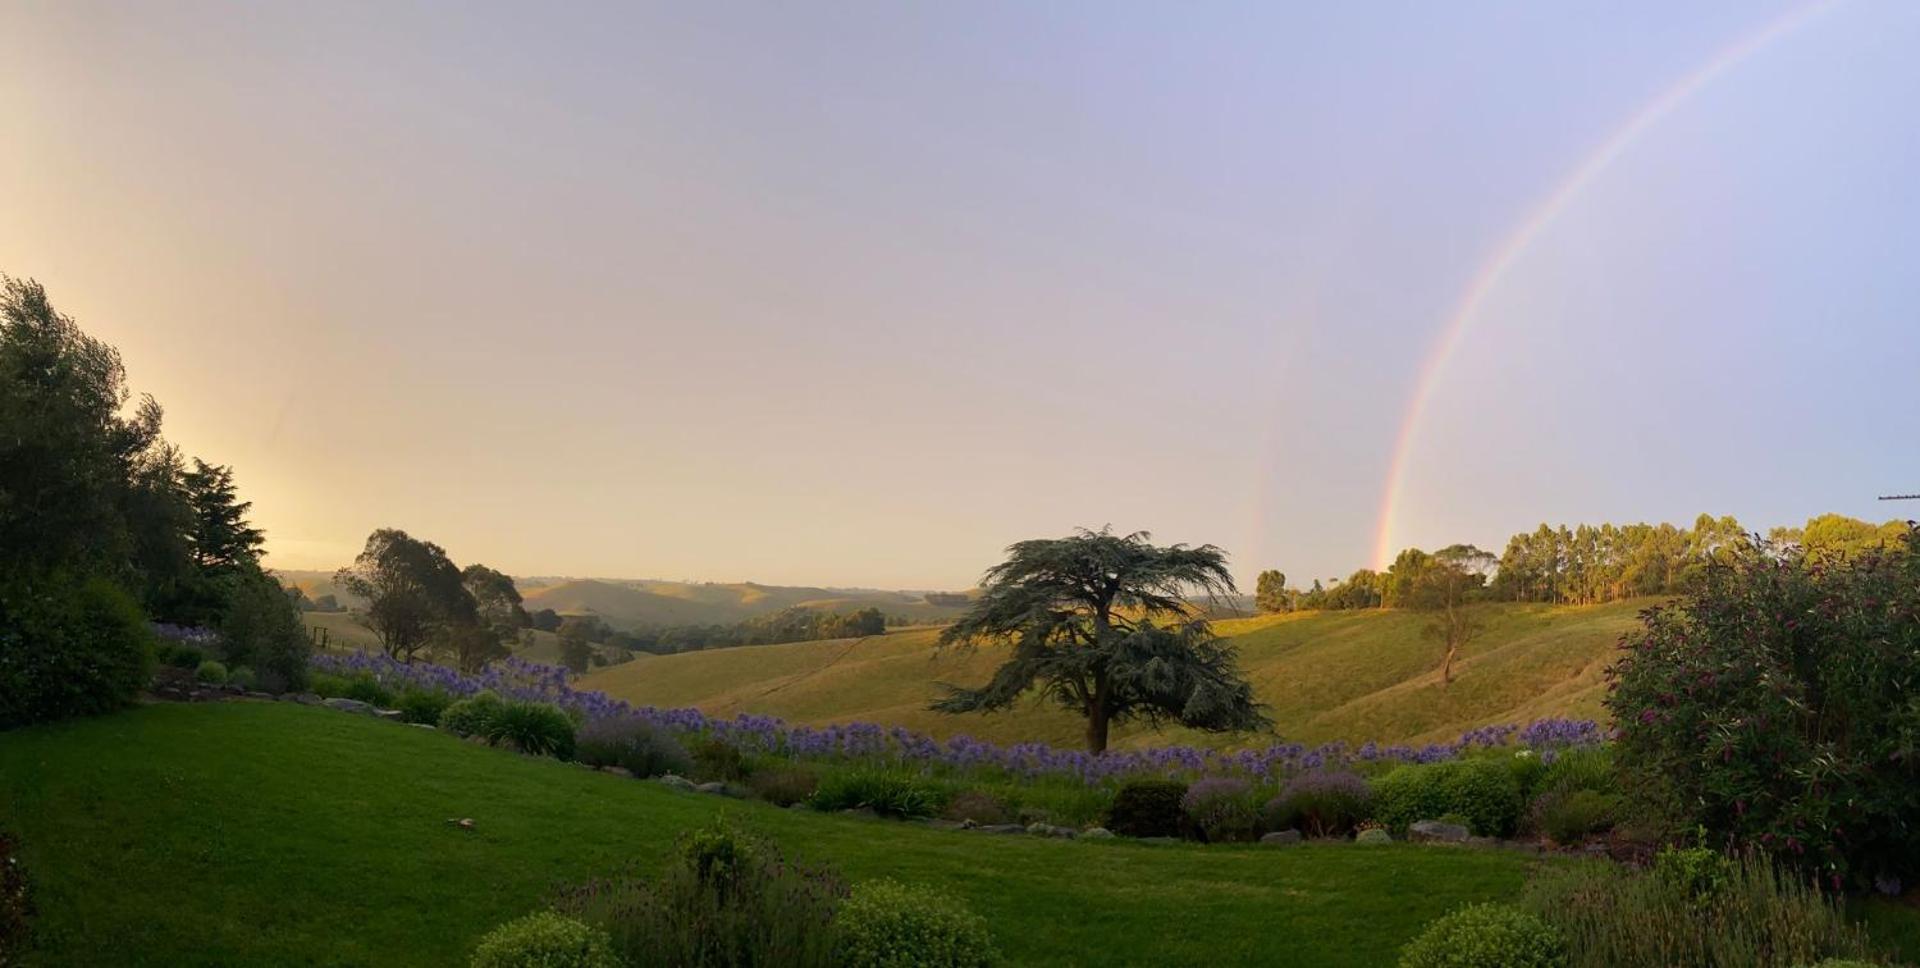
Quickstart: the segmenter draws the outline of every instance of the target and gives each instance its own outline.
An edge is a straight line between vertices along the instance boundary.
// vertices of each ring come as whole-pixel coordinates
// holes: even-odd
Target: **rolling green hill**
[[[1405,742],[1445,740],[1475,726],[1563,715],[1602,718],[1603,671],[1620,636],[1650,599],[1600,606],[1486,605],[1486,630],[1463,650],[1452,685],[1439,684],[1437,645],[1423,636],[1424,617],[1401,611],[1318,612],[1221,621],[1215,626],[1239,646],[1243,668],[1273,713],[1281,737],[1295,741]],[[1077,745],[1083,733],[1077,716],[1038,705],[992,715],[947,716],[925,710],[941,681],[976,685],[999,663],[997,649],[939,655],[934,648],[937,631],[922,628],[863,639],[748,647],[641,659],[587,676],[581,685],[641,704],[698,707],[711,714],[762,713],[809,725],[859,720],[902,725],[941,736],[964,734],[1003,743],[1031,740]],[[1215,745],[1266,743],[1262,737],[1215,737],[1174,728],[1158,734],[1131,725],[1115,731],[1115,747],[1187,742]]]

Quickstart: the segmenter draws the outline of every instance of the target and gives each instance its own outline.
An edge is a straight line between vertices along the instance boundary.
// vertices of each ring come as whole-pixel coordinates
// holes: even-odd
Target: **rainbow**
[[[1393,558],[1395,509],[1401,501],[1411,451],[1440,375],[1458,347],[1483,303],[1539,236],[1574,199],[1637,140],[1681,104],[1737,64],[1797,30],[1841,1],[1820,0],[1790,11],[1742,37],[1643,106],[1610,135],[1504,236],[1467,284],[1423,362],[1396,439],[1378,513],[1373,556],[1375,567],[1383,570]]]

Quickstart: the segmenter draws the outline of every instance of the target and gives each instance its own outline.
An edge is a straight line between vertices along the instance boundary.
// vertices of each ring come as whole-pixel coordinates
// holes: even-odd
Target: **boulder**
[[[249,691],[244,694],[245,698],[255,700],[271,700],[277,697],[269,693],[254,691]]]
[[[1301,833],[1297,828],[1266,833],[1260,837],[1260,843],[1268,845],[1281,846],[1301,843],[1303,838]]]
[[[993,825],[983,825],[977,828],[982,832],[996,834],[1022,834],[1027,832],[1027,828],[1018,824],[995,824]]]
[[[673,789],[689,792],[695,791],[696,787],[692,781],[674,774],[668,773],[657,778],[658,783]]]
[[[1080,837],[1083,839],[1091,839],[1098,840],[1113,839],[1117,836],[1106,828],[1096,826],[1081,832]]]
[[[388,709],[375,709],[373,714],[378,718],[389,721],[404,721],[405,717],[405,713],[400,710]]]
[[[1393,838],[1385,829],[1374,828],[1359,832],[1355,839],[1356,844],[1368,845],[1387,844],[1393,842]]]
[[[372,715],[375,711],[374,707],[365,702],[342,697],[337,697],[323,700],[320,704],[326,708],[366,715]]]
[[[414,728],[418,728],[428,730],[436,730],[435,726],[431,724],[421,723],[408,723],[407,725]]]
[[[286,693],[278,697],[283,701],[289,701],[304,705],[319,705],[322,701],[321,697],[313,693]]]
[[[1066,839],[1074,838],[1078,833],[1074,828],[1037,822],[1029,825],[1026,829],[1028,833],[1033,835]]]
[[[695,788],[697,792],[739,798],[744,798],[745,792],[727,783],[717,781],[698,784]]]
[[[1434,843],[1465,843],[1470,836],[1470,831],[1464,826],[1433,820],[1422,820],[1411,824],[1408,831],[1408,839],[1413,842]]]

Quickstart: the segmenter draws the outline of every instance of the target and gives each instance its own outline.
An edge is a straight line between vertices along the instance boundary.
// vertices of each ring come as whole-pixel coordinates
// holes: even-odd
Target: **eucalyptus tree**
[[[985,644],[1007,644],[1011,653],[986,684],[974,689],[945,685],[946,695],[930,707],[949,714],[1007,709],[1030,692],[1084,716],[1089,751],[1104,751],[1112,724],[1142,719],[1156,726],[1169,721],[1211,733],[1266,729],[1273,725],[1238,667],[1235,647],[1216,636],[1192,601],[1236,592],[1223,552],[1214,545],[1155,547],[1146,531],[1120,536],[1107,528],[1097,532],[1083,529],[1065,538],[1025,540],[1008,547],[1006,560],[990,569],[970,610],[940,635],[940,648],[973,648]]]
[[[392,658],[409,662],[452,629],[477,625],[477,613],[474,598],[466,589],[461,571],[438,544],[417,539],[398,529],[374,530],[352,567],[339,570],[335,581],[344,589],[369,601],[363,620],[380,638],[384,651]]]

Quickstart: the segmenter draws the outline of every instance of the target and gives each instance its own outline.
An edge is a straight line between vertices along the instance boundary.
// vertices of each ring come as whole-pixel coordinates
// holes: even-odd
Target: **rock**
[[[967,830],[966,821],[956,821],[936,818],[925,821],[925,825],[933,829],[946,830]]]
[[[629,769],[615,765],[600,766],[598,771],[616,776],[626,778],[632,778],[633,774]]]
[[[320,705],[323,701],[321,697],[313,693],[286,693],[279,698],[283,701],[289,701],[304,705]]]
[[[1362,831],[1355,838],[1355,844],[1369,845],[1386,844],[1394,842],[1392,836],[1384,829],[1375,828]]]
[[[475,826],[475,822],[470,818],[449,818],[446,822],[450,825],[463,829],[472,830]]]
[[[737,798],[744,798],[746,794],[744,790],[727,783],[718,781],[698,784],[695,788],[698,792]]]
[[[254,691],[249,691],[244,693],[245,698],[256,700],[274,700],[276,697],[269,693]]]
[[[964,818],[959,823],[959,829],[966,830],[976,829],[980,825],[971,818]]]
[[[995,824],[993,825],[983,825],[977,828],[981,832],[996,834],[1022,834],[1027,832],[1027,828],[1018,824]]]
[[[1410,825],[1408,832],[1408,839],[1413,842],[1442,843],[1465,843],[1470,835],[1470,831],[1464,826],[1433,820],[1421,820]]]
[[[430,730],[434,730],[437,728],[433,725],[424,723],[407,723],[406,725],[415,728]]]
[[[1181,842],[1179,838],[1168,836],[1154,836],[1148,837],[1137,838],[1139,843],[1168,845],[1177,844]]]
[[[1464,842],[1466,846],[1486,849],[1503,847],[1505,843],[1498,838],[1490,837],[1470,836]]]
[[[404,721],[405,717],[405,713],[400,710],[386,709],[375,709],[373,713],[377,718],[388,721]]]
[[[1092,839],[1097,840],[1114,839],[1116,835],[1106,828],[1096,826],[1081,832],[1080,839]]]
[[[1291,845],[1301,843],[1303,838],[1301,832],[1296,829],[1289,829],[1281,831],[1270,832],[1261,836],[1259,843],[1277,846]]]
[[[1026,832],[1033,835],[1066,839],[1074,838],[1078,832],[1073,828],[1049,824],[1041,822],[1036,822],[1031,824],[1026,828]]]
[[[804,810],[809,809],[806,803],[802,802],[794,802],[787,807],[788,810]]]
[[[322,700],[321,705],[327,708],[360,714],[371,715],[376,711],[369,703],[341,697]]]
[[[692,781],[674,774],[668,773],[657,778],[657,782],[670,788],[688,792],[693,792],[696,788]]]

